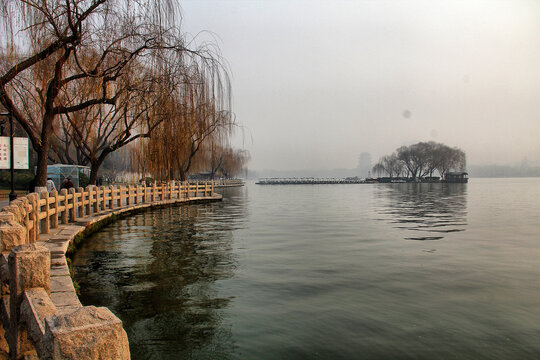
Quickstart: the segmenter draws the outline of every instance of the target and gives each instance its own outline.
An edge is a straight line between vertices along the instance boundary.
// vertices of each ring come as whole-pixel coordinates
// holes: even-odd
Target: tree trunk
[[[35,180],[35,187],[46,187],[47,173],[48,157],[49,145],[48,141],[43,141],[40,149],[36,150],[37,154],[37,168]]]
[[[36,176],[36,187],[42,187],[46,186],[47,176],[47,169],[49,156],[50,146],[50,140],[52,132],[52,122],[55,116],[50,114],[45,114],[43,118],[43,122],[41,136],[41,145],[36,151],[38,156]]]
[[[101,158],[100,156],[100,158],[91,162],[91,170],[90,175],[89,184],[94,185],[96,185],[96,182],[98,177],[98,173],[99,169],[102,164],[104,160],[104,158]]]

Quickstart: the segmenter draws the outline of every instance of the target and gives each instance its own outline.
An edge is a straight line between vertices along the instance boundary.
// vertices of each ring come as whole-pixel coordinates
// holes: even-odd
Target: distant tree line
[[[405,177],[414,179],[434,176],[436,170],[440,177],[444,178],[447,173],[452,170],[459,171],[465,171],[466,165],[466,156],[463,150],[456,147],[452,148],[442,143],[430,142],[421,142],[408,146],[400,146],[393,154],[384,156],[373,166],[372,171],[379,176],[384,174],[391,178],[396,177]]]

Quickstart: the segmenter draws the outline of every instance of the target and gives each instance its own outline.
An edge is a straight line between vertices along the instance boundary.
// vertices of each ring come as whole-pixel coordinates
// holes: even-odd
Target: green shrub
[[[85,174],[81,172],[80,174],[79,172],[79,186],[84,188],[89,185],[89,177]]]
[[[30,182],[35,178],[34,174],[27,170],[15,170],[14,175],[14,186],[16,190],[28,190]],[[0,170],[0,189],[11,189],[11,177],[10,170]]]

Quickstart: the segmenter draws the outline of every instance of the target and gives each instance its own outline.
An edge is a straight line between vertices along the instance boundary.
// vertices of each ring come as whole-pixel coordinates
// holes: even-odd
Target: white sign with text
[[[29,169],[29,164],[28,138],[22,137],[14,137],[14,169]],[[0,169],[10,169],[10,137],[0,136]]]

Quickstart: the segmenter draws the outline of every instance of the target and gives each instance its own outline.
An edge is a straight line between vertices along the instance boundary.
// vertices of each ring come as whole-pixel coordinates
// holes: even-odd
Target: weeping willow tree
[[[193,64],[183,71],[183,84],[177,86],[160,109],[164,118],[153,132],[151,137],[139,142],[139,146],[135,151],[133,158],[140,173],[150,173],[155,179],[162,180],[176,179],[185,180],[189,171],[197,168],[201,163],[198,155],[206,142],[213,141],[223,141],[231,132],[234,122],[230,107],[230,87],[226,72],[220,66],[208,68],[200,64]]]
[[[211,179],[213,179],[217,176],[221,176],[225,178],[230,178],[240,174],[250,159],[250,155],[248,151],[243,149],[233,149],[230,144],[212,140],[205,144],[200,157],[200,161],[202,169],[209,172]]]
[[[154,61],[150,67],[148,64],[134,63],[129,68],[132,75],[121,78],[117,82],[119,96],[114,106],[103,104],[65,115],[62,122],[62,128],[57,132],[52,148],[53,152],[58,158],[68,162],[73,160],[72,153],[76,154],[78,164],[90,165],[91,170],[90,183],[94,184],[97,178],[99,169],[109,154],[141,138],[150,138],[160,123],[167,119],[170,112],[176,111],[170,108],[174,91],[185,82],[185,69],[198,64],[197,58],[190,52],[182,52],[172,56],[161,57],[159,61]],[[93,96],[78,91],[74,96]],[[91,93],[93,87],[87,87]]]
[[[175,23],[179,16],[179,6],[175,1],[145,0],[119,1],[111,0],[0,0],[0,20],[5,36],[0,37],[0,101],[26,132],[37,155],[37,167],[36,182],[37,186],[44,186],[51,143],[56,128],[60,126],[61,118],[86,118],[75,113],[94,107],[114,107],[126,88],[117,84],[121,78],[134,75],[128,71],[132,62],[139,61],[151,65],[163,52],[186,53],[197,55],[206,60],[206,55],[186,48],[182,37]],[[77,97],[72,94],[81,90],[89,96]],[[94,91],[87,92],[85,86],[91,86]]]

